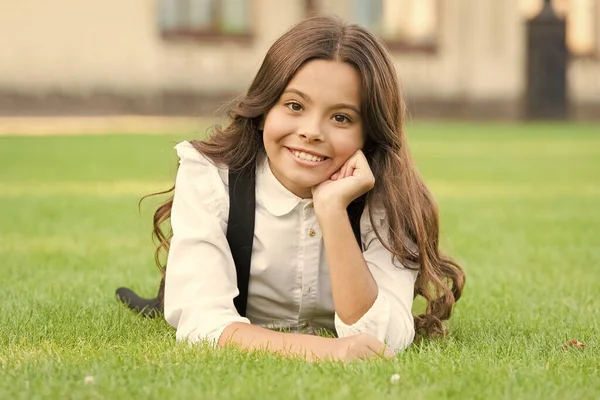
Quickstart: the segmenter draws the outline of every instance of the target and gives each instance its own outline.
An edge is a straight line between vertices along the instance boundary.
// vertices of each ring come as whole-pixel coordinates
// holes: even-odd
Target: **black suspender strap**
[[[234,304],[240,316],[246,316],[250,270],[254,234],[256,201],[255,188],[255,172],[254,167],[238,171],[229,170],[229,192],[230,206],[227,231],[226,235],[235,264],[239,294],[234,300]],[[352,228],[359,247],[363,250],[360,227],[360,221],[365,205],[365,195],[350,203],[347,209]]]
[[[364,210],[366,198],[364,195],[355,200],[347,207],[347,211],[352,228],[356,239],[361,251],[364,251],[361,238],[360,221],[362,215]]]
[[[234,304],[239,314],[245,317],[246,313],[252,251],[254,234],[256,201],[255,200],[255,167],[250,167],[246,169],[237,171],[229,170],[229,196],[230,204],[227,231],[226,235],[235,264],[237,277],[237,283],[239,294],[234,300]]]
[[[235,264],[239,294],[234,300],[234,304],[240,316],[246,316],[250,270],[254,234],[256,205],[255,184],[256,179],[254,166],[244,170],[236,171],[229,171],[229,192],[230,208],[226,236]],[[130,308],[150,318],[163,313],[165,278],[163,274],[157,297],[152,299],[142,298],[130,289],[122,287],[116,290],[117,297]],[[360,219],[365,206],[365,200],[364,196],[349,204],[347,210],[356,240],[363,251],[360,228]]]

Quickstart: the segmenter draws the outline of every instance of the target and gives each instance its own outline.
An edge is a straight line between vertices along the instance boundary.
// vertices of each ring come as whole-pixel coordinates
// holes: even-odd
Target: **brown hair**
[[[211,136],[203,141],[192,141],[193,147],[215,162],[236,169],[253,168],[265,154],[260,127],[262,118],[278,100],[288,83],[300,67],[308,61],[316,59],[334,60],[350,64],[360,73],[362,82],[361,111],[364,131],[367,135],[364,151],[375,178],[375,186],[367,195],[367,203],[370,211],[376,203],[385,207],[389,228],[389,237],[385,241],[376,230],[377,236],[393,255],[408,268],[419,268],[414,294],[423,296],[427,304],[425,313],[414,317],[416,333],[429,335],[446,334],[442,321],[449,319],[454,305],[461,295],[465,280],[464,272],[458,264],[439,251],[439,226],[437,205],[416,169],[408,148],[403,126],[405,115],[405,104],[400,94],[399,85],[391,57],[381,41],[365,29],[357,25],[347,25],[336,18],[319,16],[307,19],[297,24],[277,40],[268,51],[260,68],[246,93],[233,102],[228,112],[230,123],[225,127],[215,126]],[[162,232],[161,225],[171,217],[172,197],[157,209],[154,216],[154,235],[158,242],[155,259],[162,269],[159,258],[162,249],[168,253],[171,233]]]

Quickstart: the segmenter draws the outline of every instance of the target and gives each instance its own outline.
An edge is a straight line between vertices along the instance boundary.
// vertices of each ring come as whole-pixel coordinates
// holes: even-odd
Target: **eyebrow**
[[[353,111],[359,115],[361,114],[359,108],[356,106],[351,104],[343,103],[340,103],[336,104],[331,107],[332,109],[339,108],[345,108],[353,110]],[[283,94],[288,93],[294,93],[298,95],[307,101],[312,101],[309,95],[308,95],[304,93],[299,90],[293,88],[289,88],[284,91]]]

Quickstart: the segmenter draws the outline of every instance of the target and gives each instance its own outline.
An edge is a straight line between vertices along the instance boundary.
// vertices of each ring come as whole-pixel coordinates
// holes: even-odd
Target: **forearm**
[[[254,325],[236,322],[231,324],[225,328],[219,340],[218,344],[222,346],[233,344],[240,348],[248,350],[267,350],[274,353],[279,353],[285,356],[291,356],[295,355],[303,357],[308,361],[315,361],[327,359],[335,359],[339,357],[337,338],[328,338],[310,335],[278,332],[274,331]]]
[[[347,213],[345,209],[330,209],[319,218],[319,222],[323,236],[330,273],[334,305],[337,315],[344,323],[351,325],[358,321],[373,305],[378,295],[378,287],[364,259],[360,248],[356,241]]]

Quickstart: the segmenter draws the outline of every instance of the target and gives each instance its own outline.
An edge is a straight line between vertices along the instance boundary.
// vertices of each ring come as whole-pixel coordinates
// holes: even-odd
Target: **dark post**
[[[550,0],[546,0],[543,8],[539,15],[527,22],[527,88],[525,118],[530,119],[565,119],[568,115],[566,71],[568,55],[566,45],[566,25],[565,20],[558,17],[553,10]]]

